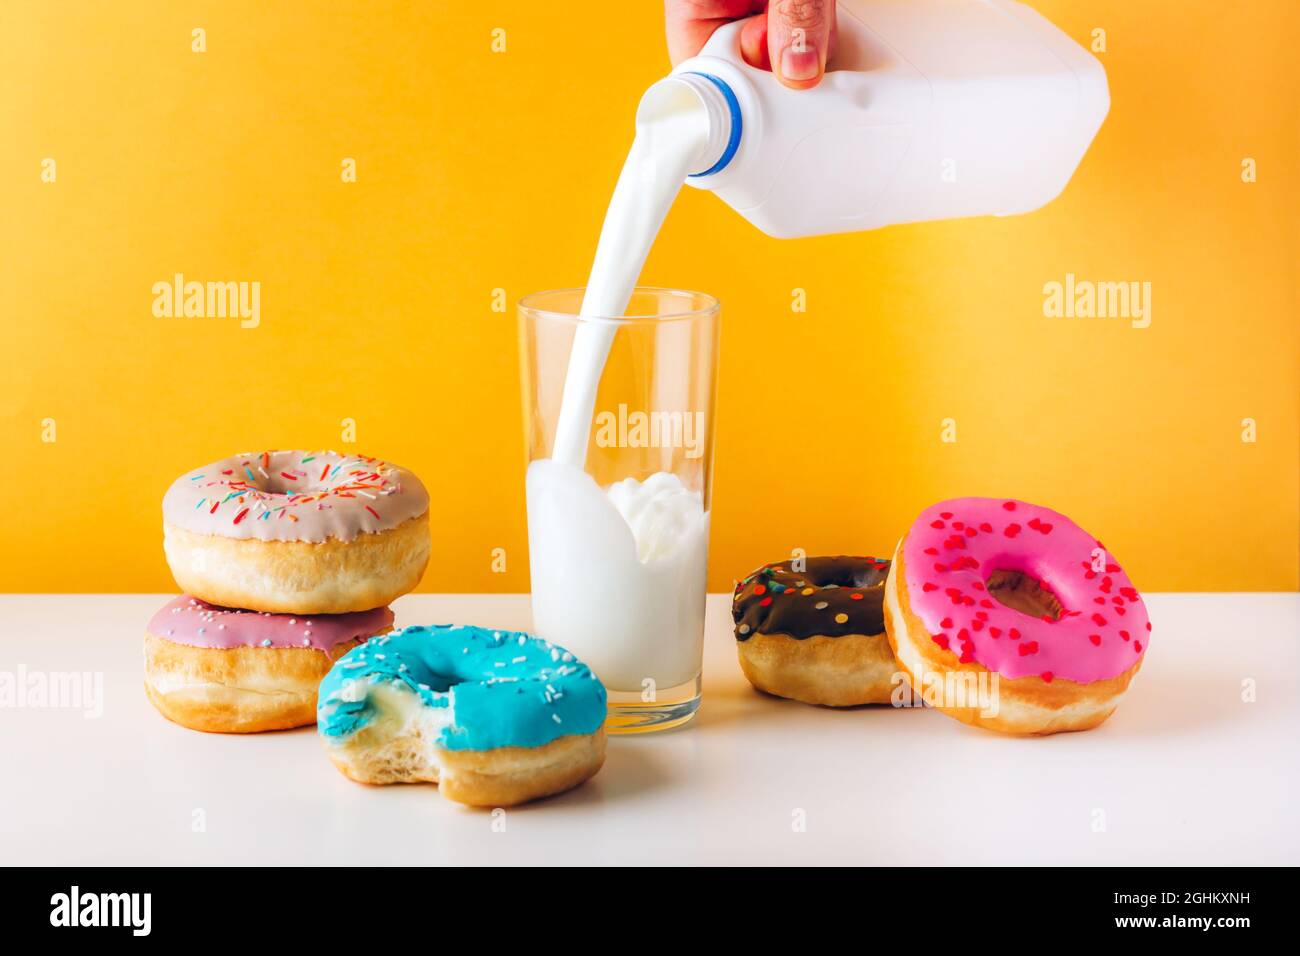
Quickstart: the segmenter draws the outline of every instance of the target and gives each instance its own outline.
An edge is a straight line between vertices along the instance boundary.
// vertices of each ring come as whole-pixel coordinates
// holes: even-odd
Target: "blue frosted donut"
[[[374,638],[340,658],[319,685],[318,730],[334,763],[349,777],[367,783],[435,781],[450,798],[477,805],[508,805],[576,786],[598,770],[604,755],[605,688],[587,666],[560,647],[524,633],[457,625],[412,626]]]

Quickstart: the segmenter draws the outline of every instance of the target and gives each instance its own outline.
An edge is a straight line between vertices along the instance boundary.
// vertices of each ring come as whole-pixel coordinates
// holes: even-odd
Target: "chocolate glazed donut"
[[[807,703],[837,707],[889,702],[899,669],[885,635],[882,601],[890,561],[871,557],[831,556],[804,558],[801,572],[796,562],[780,562],[761,567],[738,584],[732,601],[739,661],[747,678],[758,690]]]

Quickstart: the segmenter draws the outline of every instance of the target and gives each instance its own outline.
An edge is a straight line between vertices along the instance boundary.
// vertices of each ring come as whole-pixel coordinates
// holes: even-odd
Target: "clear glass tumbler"
[[[557,290],[526,296],[519,305],[523,393],[528,461],[526,489],[534,630],[590,665],[609,691],[609,733],[663,730],[690,720],[700,703],[719,324],[719,302],[702,293],[638,287],[624,317],[579,317],[584,289]]]

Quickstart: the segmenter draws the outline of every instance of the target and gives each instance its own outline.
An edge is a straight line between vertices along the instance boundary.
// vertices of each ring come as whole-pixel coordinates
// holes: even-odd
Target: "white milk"
[[[581,309],[582,317],[623,317],[650,248],[668,211],[686,179],[710,151],[711,137],[719,135],[698,95],[688,85],[682,83],[652,86],[638,109],[636,135],[607,211]],[[598,383],[618,326],[609,322],[578,325],[568,365],[553,454],[554,459],[581,467],[585,461]]]
[[[630,478],[602,490],[586,472],[556,460],[541,460],[531,463],[526,477],[534,628],[539,635],[562,645],[589,665],[611,691],[642,693],[649,678],[660,691],[686,682],[698,676],[702,651],[709,518],[699,492],[688,490],[674,474],[659,472],[640,483]]]
[[[686,683],[698,676],[702,651],[709,518],[700,492],[687,489],[676,475],[659,471],[642,483],[630,478],[603,489],[583,470],[599,383],[618,325],[605,322],[578,325],[570,355],[552,459],[532,462],[527,473],[527,501],[534,629],[539,635],[567,648],[590,666],[611,691],[642,693],[650,680],[658,690]],[[638,110],[636,136],[608,208],[581,311],[582,316],[622,317],[656,234],[687,176],[720,147],[701,99],[682,83],[654,87]]]

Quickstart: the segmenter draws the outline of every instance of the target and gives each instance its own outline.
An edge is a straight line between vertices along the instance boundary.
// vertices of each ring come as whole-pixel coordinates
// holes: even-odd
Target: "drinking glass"
[[[584,289],[557,290],[526,296],[519,306],[524,415],[528,461],[526,492],[534,631],[590,665],[609,693],[608,732],[623,733],[664,729],[688,722],[700,705],[720,306],[714,298],[698,292],[638,287],[622,317],[579,316]]]

